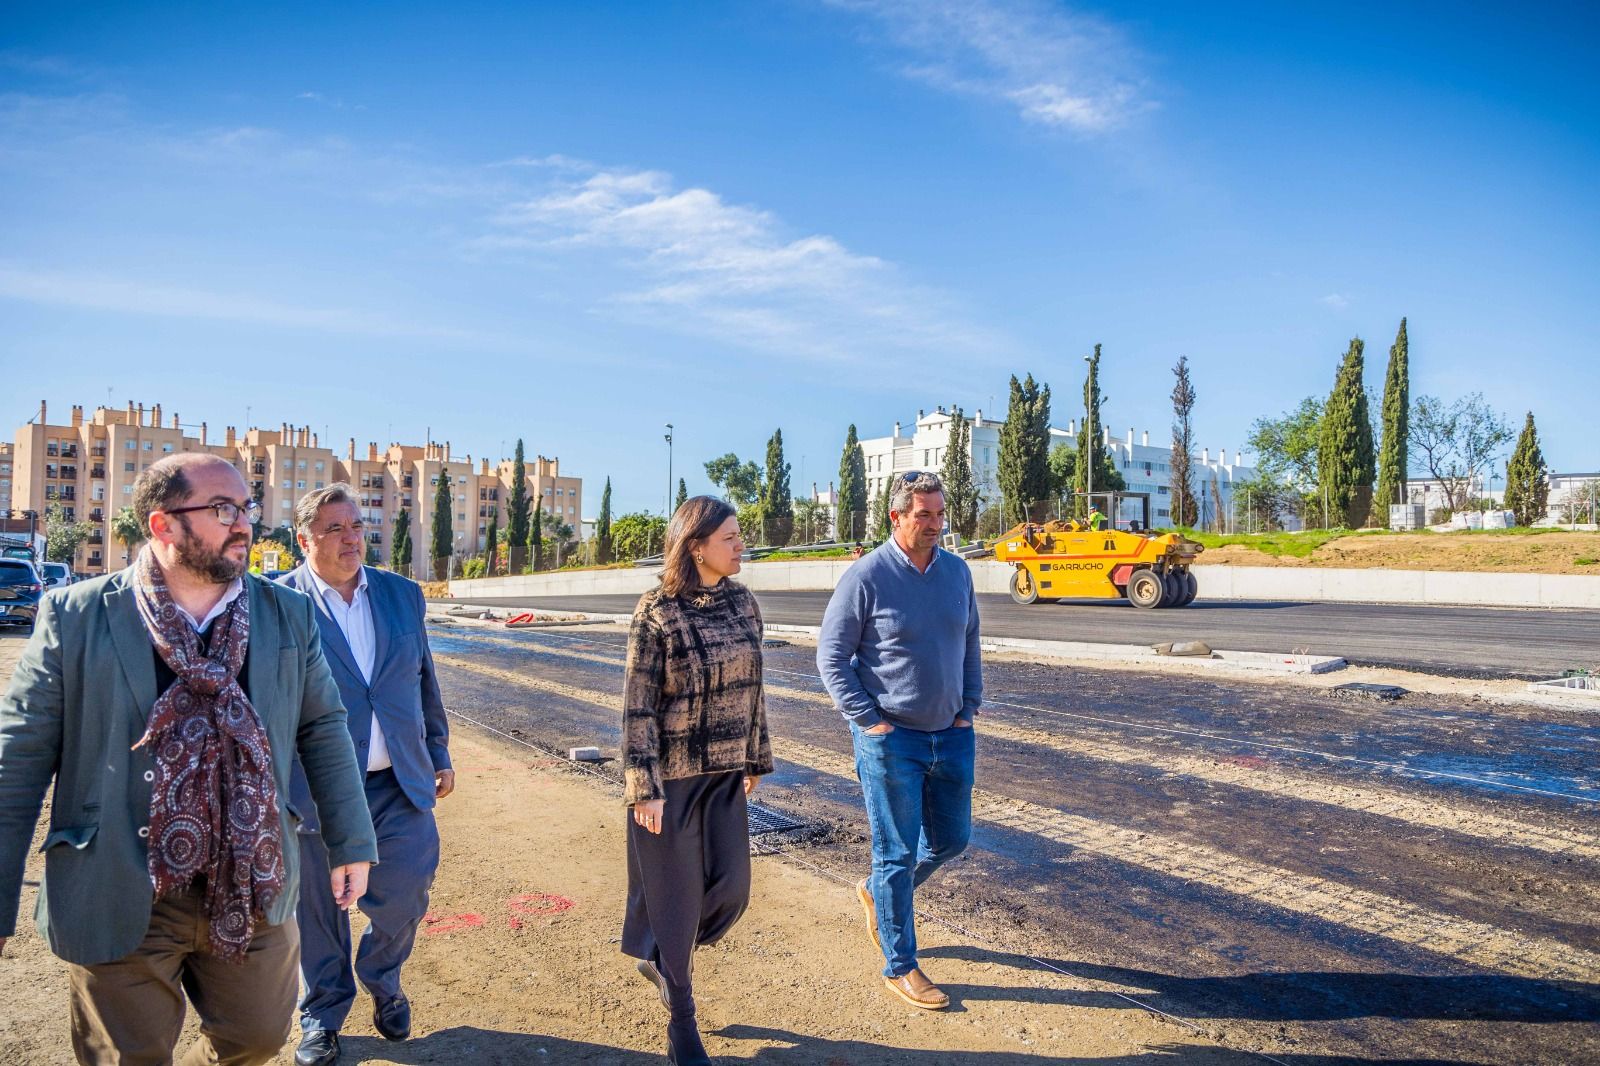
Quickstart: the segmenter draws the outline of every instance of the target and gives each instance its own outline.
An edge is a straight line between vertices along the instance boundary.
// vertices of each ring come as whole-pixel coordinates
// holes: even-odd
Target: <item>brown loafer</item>
[[[918,967],[897,978],[884,977],[884,984],[892,992],[911,1006],[927,1010],[940,1010],[949,1006],[949,997],[926,977]]]
[[[856,893],[864,911],[871,938],[875,946],[881,952],[881,943],[874,899],[870,893],[867,880],[864,879],[856,884]]]

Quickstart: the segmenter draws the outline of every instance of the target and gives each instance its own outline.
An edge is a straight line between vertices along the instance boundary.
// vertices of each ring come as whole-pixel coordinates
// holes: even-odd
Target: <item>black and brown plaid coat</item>
[[[772,773],[773,765],[764,704],[762,668],[763,623],[753,594],[744,586],[725,578],[717,586],[680,597],[667,596],[659,587],[641,597],[633,616],[629,639],[624,691],[625,803],[663,798],[662,782],[712,772],[739,771],[754,776]]]

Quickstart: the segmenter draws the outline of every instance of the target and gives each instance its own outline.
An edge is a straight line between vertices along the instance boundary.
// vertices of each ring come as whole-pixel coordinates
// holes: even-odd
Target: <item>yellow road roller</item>
[[[1177,533],[1129,532],[1113,529],[1093,530],[1071,520],[1020,524],[989,543],[995,557],[1016,567],[1009,584],[1011,599],[1020,604],[1074,598],[1125,599],[1142,609],[1185,606],[1194,600],[1198,583],[1189,568],[1204,546]]]

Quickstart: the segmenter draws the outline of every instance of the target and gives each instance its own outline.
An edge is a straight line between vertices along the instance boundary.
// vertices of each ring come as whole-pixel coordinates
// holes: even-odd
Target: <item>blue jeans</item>
[[[913,890],[925,882],[934,871],[964,850],[970,837],[975,754],[974,729],[957,726],[930,733],[897,726],[887,734],[873,735],[851,724],[856,773],[862,785],[872,840],[872,871],[867,885],[876,906],[879,935],[886,961],[884,975],[894,979],[917,967]]]

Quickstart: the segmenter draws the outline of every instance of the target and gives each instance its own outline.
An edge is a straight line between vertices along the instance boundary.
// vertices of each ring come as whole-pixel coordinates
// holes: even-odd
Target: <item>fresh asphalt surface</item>
[[[988,636],[1147,645],[1176,640],[1201,640],[1218,650],[1288,652],[1340,656],[1354,663],[1389,666],[1462,676],[1552,678],[1568,669],[1600,667],[1600,611],[1197,600],[1187,608],[1139,610],[1122,601],[1070,601],[1019,606],[1003,595],[979,596],[983,631]],[[767,623],[819,625],[830,594],[827,590],[756,593]],[[631,614],[637,595],[473,599],[477,604],[540,610]]]
[[[1590,712],[1503,707],[1413,693],[1386,704],[1290,686],[998,660],[985,666],[986,705],[978,720],[977,799],[972,847],[919,892],[925,965],[937,981],[942,960],[960,956],[994,964],[992,982],[947,987],[955,1003],[1072,1001],[1110,1011],[1150,1008],[1268,1062],[1313,1066],[1341,1063],[1600,1063],[1600,720]],[[447,707],[464,722],[553,751],[590,743],[617,754],[626,632],[618,625],[512,631],[449,620],[428,627]],[[867,864],[867,829],[850,764],[851,737],[819,686],[811,647],[799,642],[766,649],[767,708],[778,768],[755,795],[762,804],[823,829],[786,858],[829,874],[842,897]],[[1048,965],[1066,973],[1044,988],[1006,975]],[[863,982],[876,979],[864,928],[859,942],[839,946],[861,958]],[[1039,1046],[1040,1061],[1076,1062],[1070,1047]],[[1040,608],[1048,619],[1081,619],[1075,607]]]

